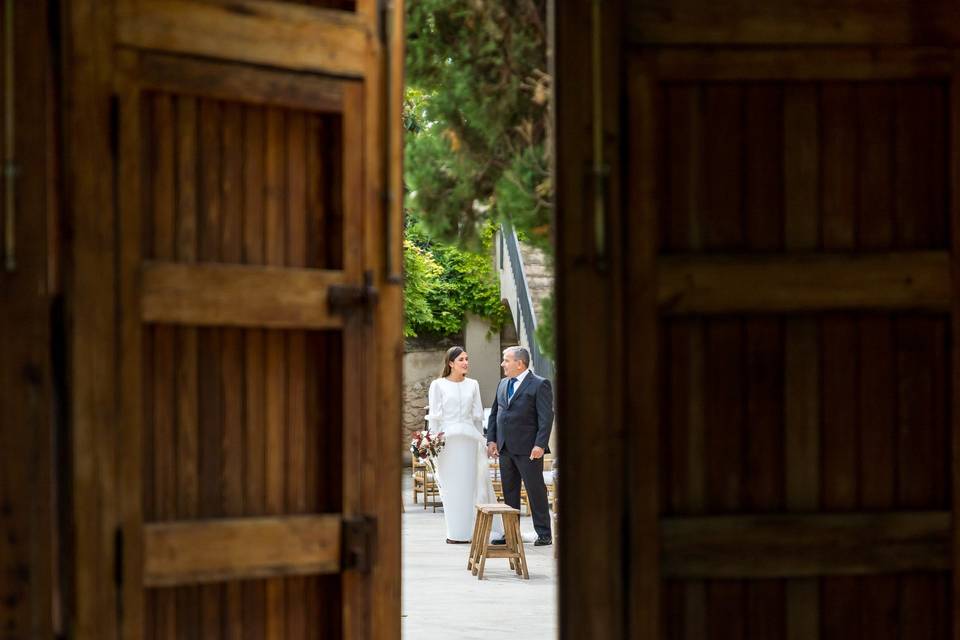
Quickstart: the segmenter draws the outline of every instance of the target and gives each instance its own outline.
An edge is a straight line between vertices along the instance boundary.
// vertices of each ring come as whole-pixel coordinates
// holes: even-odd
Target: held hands
[[[544,455],[544,449],[538,446],[534,446],[531,452],[530,456],[530,460],[536,460],[542,458]]]
[[[499,457],[499,454],[497,446],[495,442],[489,442],[487,445],[487,453],[488,457],[492,457],[494,458]]]

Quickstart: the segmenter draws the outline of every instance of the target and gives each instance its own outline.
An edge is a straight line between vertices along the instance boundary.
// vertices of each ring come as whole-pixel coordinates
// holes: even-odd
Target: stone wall
[[[414,431],[422,429],[424,425],[424,419],[428,402],[428,392],[430,383],[440,375],[445,352],[449,346],[445,344],[433,346],[423,344],[418,346],[420,350],[406,352],[403,361],[403,434],[405,444],[409,442],[410,436]]]

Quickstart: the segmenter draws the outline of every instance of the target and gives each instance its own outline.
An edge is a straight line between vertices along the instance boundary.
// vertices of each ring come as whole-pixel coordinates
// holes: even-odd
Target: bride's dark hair
[[[454,346],[446,351],[443,370],[441,377],[445,378],[451,374],[452,369],[450,363],[456,360],[465,350],[459,346]]]

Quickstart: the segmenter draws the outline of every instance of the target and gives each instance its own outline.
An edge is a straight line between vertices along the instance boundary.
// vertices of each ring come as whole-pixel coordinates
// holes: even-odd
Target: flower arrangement
[[[433,466],[432,462],[439,455],[445,444],[445,437],[444,432],[433,433],[424,430],[415,432],[411,440],[410,449],[413,456],[422,462],[428,462]]]

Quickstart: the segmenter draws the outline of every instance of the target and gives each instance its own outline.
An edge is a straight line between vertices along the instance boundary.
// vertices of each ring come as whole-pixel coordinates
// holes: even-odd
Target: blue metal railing
[[[509,223],[504,223],[501,227],[501,235],[510,259],[515,286],[518,296],[517,304],[519,311],[518,324],[521,317],[526,335],[526,342],[530,349],[532,366],[537,375],[552,379],[554,372],[553,361],[542,353],[539,348],[536,337],[537,322],[532,300],[529,291],[519,248],[519,242],[514,229]],[[521,330],[518,326],[518,337]]]

